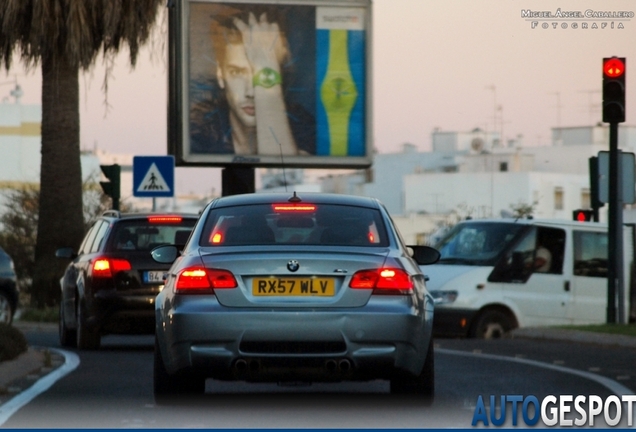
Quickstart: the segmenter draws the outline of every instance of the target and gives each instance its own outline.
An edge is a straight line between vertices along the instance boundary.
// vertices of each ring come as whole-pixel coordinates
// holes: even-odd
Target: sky
[[[465,132],[477,128],[503,132],[504,140],[521,138],[524,146],[549,145],[552,127],[589,126],[601,121],[601,66],[603,57],[626,57],[628,70],[632,62],[636,69],[636,17],[623,19],[558,19],[524,18],[521,11],[578,12],[636,12],[634,0],[444,0],[374,0],[372,8],[372,125],[373,145],[382,153],[399,152],[403,143],[414,143],[420,151],[431,150],[431,134],[434,129]],[[167,66],[160,38],[154,47],[143,49],[135,70],[130,68],[126,52],[116,58],[106,97],[101,89],[106,70],[100,58],[92,72],[81,75],[81,147],[85,149],[100,148],[110,152],[140,155],[165,155],[167,146]],[[221,168],[182,168],[176,170],[176,193],[220,191]],[[16,61],[14,68],[0,78],[1,83],[18,81],[24,92],[22,104],[40,104],[41,76],[38,71],[24,71]],[[636,125],[636,86],[627,70],[626,125]],[[12,86],[1,85],[0,97],[7,96]]]

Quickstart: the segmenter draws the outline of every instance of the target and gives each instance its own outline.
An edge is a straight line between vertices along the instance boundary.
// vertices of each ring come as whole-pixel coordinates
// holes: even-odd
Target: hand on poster
[[[246,52],[247,57],[254,69],[255,73],[265,68],[270,68],[280,73],[281,68],[281,64],[288,53],[285,39],[281,37],[281,33],[277,22],[268,23],[266,13],[263,13],[258,20],[253,13],[249,13],[248,24],[237,18],[234,21],[236,28],[241,32]]]
[[[247,23],[236,17],[234,24],[241,34],[246,57],[251,67],[252,76],[250,82],[245,85],[253,86],[254,109],[253,113],[255,117],[256,125],[255,137],[248,131],[238,131],[239,125],[234,122],[232,135],[237,153],[269,154],[274,155],[281,154],[294,155],[298,153],[286,113],[286,108],[282,89],[281,64],[287,53],[286,43],[277,23],[273,22],[268,22],[266,14],[262,14],[258,20],[253,13],[249,13]],[[252,150],[245,151],[246,146],[236,141],[247,138],[252,144],[255,138],[256,144],[248,147]]]

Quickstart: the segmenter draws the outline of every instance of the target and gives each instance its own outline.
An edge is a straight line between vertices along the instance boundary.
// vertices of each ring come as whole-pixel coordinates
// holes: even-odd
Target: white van
[[[608,240],[606,224],[558,220],[512,219],[463,221],[452,228],[435,246],[441,253],[441,258],[437,264],[425,266],[421,269],[429,279],[427,287],[436,300],[434,330],[436,335],[487,338],[501,337],[505,332],[518,327],[526,327],[604,323],[607,315],[607,256]],[[626,226],[624,240],[625,317],[629,317],[631,269],[633,258],[633,228]]]

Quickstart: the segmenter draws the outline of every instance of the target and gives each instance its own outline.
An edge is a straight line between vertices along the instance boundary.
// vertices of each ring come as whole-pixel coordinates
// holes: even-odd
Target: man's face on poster
[[[252,67],[246,55],[245,48],[242,43],[230,43],[226,46],[225,53],[225,59],[217,69],[217,77],[220,85],[224,90],[230,109],[231,116],[236,117],[245,127],[256,127],[254,96],[254,91],[252,79],[253,75]]]

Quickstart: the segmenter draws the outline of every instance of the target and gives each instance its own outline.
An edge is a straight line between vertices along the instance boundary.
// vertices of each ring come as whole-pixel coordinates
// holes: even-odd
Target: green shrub
[[[12,360],[28,349],[27,340],[20,330],[8,324],[0,323],[0,361]]]

